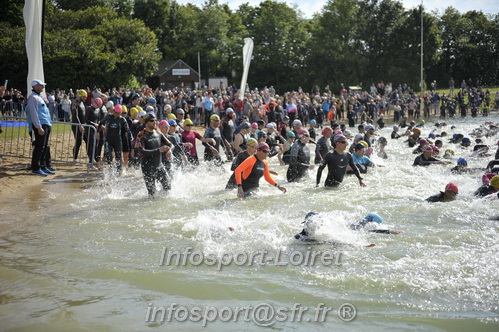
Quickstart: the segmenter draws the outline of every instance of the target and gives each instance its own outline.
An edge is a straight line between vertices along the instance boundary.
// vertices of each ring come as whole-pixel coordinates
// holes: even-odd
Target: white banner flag
[[[25,41],[28,60],[27,95],[28,96],[32,89],[31,84],[31,80],[38,79],[44,82],[43,58],[42,55],[42,24],[43,0],[25,0],[25,3],[23,13],[26,29],[26,39]]]
[[[250,38],[244,38],[245,44],[243,48],[243,72],[240,89],[239,98],[242,100],[244,97],[247,79],[249,69],[252,56],[253,48],[253,44],[254,46],[253,40]]]

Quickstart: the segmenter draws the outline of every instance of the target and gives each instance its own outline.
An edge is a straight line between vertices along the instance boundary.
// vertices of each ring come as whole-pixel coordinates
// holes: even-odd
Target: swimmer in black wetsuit
[[[145,182],[149,196],[151,197],[155,195],[155,183],[157,179],[161,183],[164,190],[167,191],[171,188],[170,182],[170,178],[162,162],[161,155],[169,151],[171,144],[165,136],[161,132],[157,130],[157,120],[154,114],[148,114],[144,117],[145,121],[145,127],[143,131],[139,132],[137,139],[137,143],[139,147],[139,151],[142,158],[141,166]]]
[[[455,199],[458,193],[458,186],[453,183],[448,183],[445,188],[445,191],[438,194],[432,196],[426,199],[427,202],[444,202],[456,200]]]
[[[451,162],[449,161],[441,161],[432,157],[433,151],[432,147],[428,145],[425,145],[422,149],[422,154],[415,158],[414,163],[413,161],[413,166],[428,166],[432,164],[448,164]]]
[[[355,230],[360,230],[364,229],[365,230],[366,225],[373,225],[377,224],[380,225],[383,221],[381,217],[377,214],[373,213],[368,213],[362,220],[357,223],[353,224],[350,225],[350,229]],[[400,234],[404,232],[400,230],[380,229],[374,228],[376,229],[370,229],[366,230],[366,231],[374,233],[389,234]]]
[[[352,155],[348,152],[345,152],[348,142],[345,136],[341,135],[337,135],[335,138],[335,143],[336,147],[334,151],[327,154],[322,161],[317,173],[316,186],[319,186],[323,170],[327,164],[328,170],[328,174],[325,183],[325,187],[337,186],[341,184],[347,171],[347,165],[351,167],[352,171],[359,180],[360,186],[365,186],[363,180],[357,167],[354,163]]]
[[[378,215],[374,213],[369,213],[360,221],[358,223],[350,224],[349,227],[352,230],[365,230],[372,233],[391,234],[400,234],[404,232],[400,230],[380,229],[375,228],[373,229],[366,229],[366,225],[378,225],[382,223],[382,218]],[[305,225],[302,231],[294,236],[295,239],[306,242],[316,242],[318,241],[314,238],[316,231],[321,225],[315,218],[319,214],[315,212],[310,212],[305,216],[305,220],[301,223]]]
[[[393,130],[391,134],[391,138],[393,139],[397,139],[401,137],[402,136],[398,134],[399,127],[396,125],[394,125],[393,128]]]
[[[90,106],[86,108],[85,113],[85,122],[87,125],[91,125],[95,128],[85,127],[85,133],[84,138],[87,143],[87,153],[90,163],[99,161],[95,153],[97,150],[96,148],[94,152],[94,147],[98,141],[95,137],[96,137],[97,128],[98,128],[100,108],[102,107],[102,100],[99,98],[95,98]]]
[[[489,184],[485,184],[478,188],[474,194],[474,195],[479,197],[483,197],[497,193],[498,199],[499,197],[499,175],[494,175],[491,179]]]
[[[222,142],[222,138],[219,126],[220,122],[219,115],[214,114],[209,117],[210,121],[209,126],[206,130],[203,136],[206,139],[211,139],[212,145],[207,142],[202,142],[205,148],[204,155],[204,161],[214,161],[214,165],[220,166],[224,164],[220,156],[220,147]]]
[[[330,152],[331,146],[332,128],[330,127],[325,127],[322,131],[322,136],[317,142],[315,152],[315,160],[314,160],[316,164],[320,163],[322,159],[323,161],[324,156]]]
[[[299,180],[305,176],[308,169],[312,169],[316,166],[314,164],[310,164],[310,150],[307,145],[310,139],[309,131],[302,129],[298,133],[299,139],[295,141],[295,142],[291,148],[290,156],[289,167],[287,171],[287,178],[288,182],[294,182]]]
[[[103,125],[106,127],[105,134],[105,155],[109,164],[111,163],[113,159],[112,152],[114,149],[118,172],[121,172],[122,148],[122,131],[126,131],[129,135],[129,139],[133,140],[132,134],[125,119],[121,117],[122,109],[121,105],[116,105],[114,108],[114,113],[106,115],[106,116],[99,124],[97,131],[99,133],[101,128]]]

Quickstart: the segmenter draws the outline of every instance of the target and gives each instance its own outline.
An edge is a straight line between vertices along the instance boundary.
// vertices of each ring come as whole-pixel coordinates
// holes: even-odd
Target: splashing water
[[[191,330],[201,325],[187,322],[149,324],[143,321],[148,303],[161,306],[177,303],[184,306],[241,306],[264,302],[290,307],[296,302],[312,308],[319,302],[337,308],[343,302],[353,303],[357,308],[357,317],[351,324],[340,321],[333,312],[324,323],[282,322],[273,325],[284,330],[410,330],[416,325],[422,330],[443,330],[464,331],[472,328],[497,329],[499,322],[499,285],[497,277],[499,262],[498,222],[488,219],[498,214],[499,199],[477,199],[472,194],[479,186],[481,173],[451,174],[449,165],[434,165],[424,168],[411,166],[415,156],[403,141],[388,139],[387,160],[372,156],[373,161],[383,166],[370,169],[365,178],[366,188],[360,187],[355,177],[347,176],[340,188],[315,188],[315,170],[301,183],[285,183],[286,168],[271,158],[270,167],[280,174],[275,179],[289,190],[285,195],[261,180],[259,194],[244,200],[237,199],[235,190],[227,191],[223,189],[230,174],[228,163],[222,168],[212,167],[203,163],[192,172],[176,172],[171,191],[154,198],[149,200],[140,171],[129,169],[121,177],[106,170],[101,180],[93,187],[77,192],[68,190],[55,192],[50,200],[38,202],[37,209],[27,218],[14,217],[3,224],[5,231],[1,238],[2,311],[1,318],[11,327],[47,329],[52,326],[67,329],[143,330],[155,326],[169,325]],[[219,269],[215,266],[188,263],[183,266],[160,265],[160,257],[164,249],[181,252],[188,248],[207,256],[249,254],[265,250],[271,255],[280,254],[286,264],[294,252],[329,251],[341,252],[341,263],[328,267],[320,263],[296,265],[284,264],[232,264]],[[350,230],[349,226],[370,212],[379,213],[385,219],[380,228],[405,230],[404,234],[392,235]],[[312,245],[295,240],[293,236],[301,231],[303,218],[309,210],[319,212],[316,235],[324,244]],[[428,204],[424,199],[442,190],[449,181],[459,185],[459,194],[454,202]],[[471,151],[452,146],[456,152],[453,163],[460,157],[468,158],[469,167],[484,167],[489,160],[472,155]],[[209,329],[256,330],[259,326],[241,322],[212,322]],[[448,120],[458,128],[447,133],[469,132],[479,124],[479,119]],[[493,145],[498,137],[483,138],[486,144]],[[381,136],[389,137],[391,129],[379,130]],[[364,248],[368,243],[376,243],[374,248]],[[427,128],[422,131],[425,136],[431,131]],[[444,140],[444,149],[452,145]]]

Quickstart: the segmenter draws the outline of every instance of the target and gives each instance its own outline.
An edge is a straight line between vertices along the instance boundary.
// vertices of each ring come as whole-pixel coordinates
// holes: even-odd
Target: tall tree
[[[284,91],[296,87],[303,78],[306,52],[306,45],[309,35],[305,27],[305,20],[299,16],[296,10],[283,3],[268,0],[261,3],[255,10],[251,10],[249,14],[243,17],[243,21],[248,31],[248,35],[254,39],[253,59],[250,68],[250,74],[248,79],[249,85],[273,85],[279,91]]]
[[[135,0],[133,17],[142,20],[147,27],[155,33],[160,45],[165,45],[168,41],[168,36],[170,32],[169,20],[171,0]]]
[[[357,84],[362,76],[366,65],[365,57],[361,53],[363,46],[356,38],[358,26],[357,22],[358,12],[357,0],[330,0],[326,4],[320,14],[314,18],[312,37],[309,44],[310,54],[307,60],[309,69],[315,84],[323,85],[330,84],[332,88],[336,88],[339,90],[340,83],[351,84]]]
[[[394,27],[389,40],[389,55],[388,59],[390,64],[387,68],[387,77],[392,81],[402,83],[406,83],[417,91],[419,90],[420,74],[421,44],[421,8],[414,8],[404,12],[400,20]],[[437,61],[441,44],[439,31],[436,18],[429,13],[423,11],[423,36],[424,50],[423,59],[425,68],[431,68]],[[433,79],[426,71],[425,80],[433,80]]]
[[[359,1],[359,9],[357,23],[358,27],[357,32],[357,38],[361,46],[358,50],[358,54],[363,57],[363,60],[367,63],[362,80],[368,83],[373,83],[377,80],[384,80],[389,78],[385,76],[386,72],[386,68],[390,67],[390,60],[391,62],[389,43],[395,28],[404,14],[404,9],[402,5],[399,1],[389,0],[368,0],[364,1]]]
[[[52,8],[47,9],[44,61],[46,80],[56,86],[61,88],[95,86],[107,88],[115,86],[123,86],[137,78],[140,82],[151,75],[161,57],[160,53],[155,51],[157,46],[157,40],[153,32],[148,29],[142,21],[123,18],[108,7],[91,7],[84,10],[75,11]]]

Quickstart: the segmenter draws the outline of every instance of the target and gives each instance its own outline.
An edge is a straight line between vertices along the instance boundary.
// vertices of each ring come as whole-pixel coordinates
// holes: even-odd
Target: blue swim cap
[[[365,216],[363,221],[366,222],[375,222],[379,224],[383,223],[382,222],[382,218],[377,214],[373,213],[370,213]]]
[[[466,137],[465,136],[462,140],[463,144],[464,143],[470,142],[470,139]]]
[[[310,122],[310,124],[316,124],[316,120],[314,119],[313,118]]]
[[[436,137],[435,133],[430,133],[429,136],[429,138],[435,138]]]
[[[464,158],[459,158],[457,161],[457,165],[467,164],[468,163],[466,159]]]
[[[151,104],[156,104],[156,99],[154,98],[149,98],[147,102]]]
[[[168,124],[171,126],[176,126],[177,123],[176,122],[174,119],[170,119],[169,121],[168,119]]]

